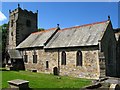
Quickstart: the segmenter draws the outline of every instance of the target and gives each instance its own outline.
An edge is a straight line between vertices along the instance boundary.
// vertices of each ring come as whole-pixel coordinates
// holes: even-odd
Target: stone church
[[[18,4],[18,8],[12,11],[9,11],[9,32],[8,51],[10,59],[9,58],[8,62],[10,61],[12,66],[10,67],[13,69],[22,69],[34,71],[44,73],[59,75],[73,76],[74,77],[85,78],[98,79],[98,78],[107,76],[118,77],[120,76],[120,35],[119,30],[115,33],[110,18],[110,17],[106,20],[101,22],[97,22],[89,24],[72,27],[65,28],[60,30],[59,23],[56,28],[51,28],[47,30],[42,31],[38,31],[37,28],[37,20],[38,12],[37,10],[34,14],[32,11],[22,10]]]

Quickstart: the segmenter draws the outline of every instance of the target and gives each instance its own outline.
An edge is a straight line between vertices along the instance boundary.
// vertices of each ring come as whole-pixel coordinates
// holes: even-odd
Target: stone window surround
[[[28,63],[28,55],[24,55],[24,62],[27,63]]]
[[[76,66],[82,66],[82,54],[81,50],[78,50],[76,54]]]
[[[11,23],[11,27],[13,27],[13,24],[14,22],[12,18]]]
[[[26,64],[28,63],[28,56],[26,50],[24,51],[24,61]],[[27,60],[25,60],[25,57]],[[26,63],[25,61],[27,61]]]
[[[37,64],[37,55],[33,55],[33,63],[36,64]]]
[[[77,51],[76,49],[74,53],[76,53],[75,56],[74,60],[75,60],[74,66],[75,65],[77,67],[83,67],[84,65],[83,57],[83,53],[79,48]],[[81,60],[81,65],[77,65],[77,52],[80,51],[81,53],[81,57],[82,55]],[[61,59],[60,63],[61,61],[61,65],[63,65],[62,62],[62,52],[64,51],[66,54],[66,61],[67,59],[67,51],[66,50],[62,50],[60,55],[61,57],[60,61]],[[67,65],[66,63],[65,65]],[[66,62],[67,64],[67,61]]]
[[[49,61],[46,61],[46,70],[50,69],[49,68]]]
[[[33,51],[33,64],[37,64],[37,56],[35,48]]]
[[[61,56],[61,65],[66,65],[66,52],[64,51],[62,51]]]

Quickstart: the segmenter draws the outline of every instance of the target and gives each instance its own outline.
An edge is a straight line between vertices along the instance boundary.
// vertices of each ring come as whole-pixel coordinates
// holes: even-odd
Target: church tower
[[[34,13],[31,11],[23,10],[21,9],[19,4],[18,3],[18,8],[12,11],[9,10],[9,38],[8,45],[8,49],[15,49],[17,45],[18,45],[33,32],[36,32],[37,30],[37,21],[38,11],[35,13]]]

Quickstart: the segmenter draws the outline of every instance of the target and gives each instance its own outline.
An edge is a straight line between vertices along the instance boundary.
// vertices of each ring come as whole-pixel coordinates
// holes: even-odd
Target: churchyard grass
[[[32,88],[81,88],[87,85],[90,85],[91,84],[91,80],[85,79],[76,78],[65,76],[55,76],[51,74],[35,73],[36,72],[22,71],[0,71],[0,75],[2,72],[2,88],[8,88],[9,86],[7,82],[7,81],[11,80],[18,79],[28,80],[29,82],[29,87]]]

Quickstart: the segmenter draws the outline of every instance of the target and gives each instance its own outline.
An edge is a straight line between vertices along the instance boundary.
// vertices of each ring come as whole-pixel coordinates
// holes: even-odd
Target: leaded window
[[[65,51],[62,51],[61,60],[62,58],[61,63],[61,65],[66,65],[66,55]]]
[[[33,52],[33,63],[37,63],[37,57],[35,49]]]
[[[82,53],[79,49],[77,52],[76,59],[76,66],[82,66]]]

